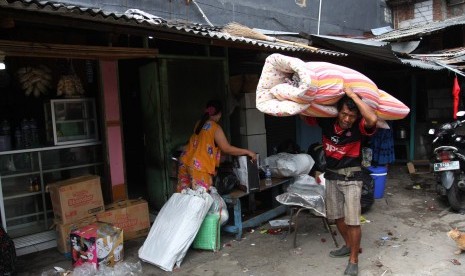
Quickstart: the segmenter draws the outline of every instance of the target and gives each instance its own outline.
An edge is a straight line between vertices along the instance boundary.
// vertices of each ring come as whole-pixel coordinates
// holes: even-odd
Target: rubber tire
[[[447,197],[450,205],[453,210],[459,212],[463,212],[465,209],[465,191],[462,191],[458,188],[456,180],[454,182],[450,188],[447,192]]]

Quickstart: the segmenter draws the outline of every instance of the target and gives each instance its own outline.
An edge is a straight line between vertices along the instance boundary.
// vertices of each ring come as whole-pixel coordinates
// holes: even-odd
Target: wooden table
[[[237,240],[241,239],[243,229],[258,226],[261,224],[286,212],[289,206],[279,204],[275,199],[279,192],[279,188],[292,184],[293,178],[272,178],[272,183],[269,187],[265,185],[265,179],[260,179],[260,187],[259,191],[248,193],[237,189],[228,194],[222,196],[226,203],[233,205],[234,217],[234,225],[227,225],[223,226],[222,230],[229,233],[235,233]],[[246,221],[242,221],[241,197],[248,197],[249,210],[253,213],[256,209],[255,202],[255,194],[265,191],[271,189],[272,201],[272,209],[254,216]]]

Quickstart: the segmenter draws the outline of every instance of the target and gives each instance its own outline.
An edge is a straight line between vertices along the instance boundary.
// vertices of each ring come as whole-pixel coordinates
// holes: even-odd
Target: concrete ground
[[[448,206],[436,196],[433,185],[428,186],[428,182],[413,187],[405,166],[392,166],[389,171],[384,198],[376,200],[371,210],[364,214],[367,221],[362,226],[362,252],[359,257],[359,275],[465,275],[465,253],[455,256],[456,244],[445,235],[451,228],[456,227],[465,231],[465,217],[449,210]],[[333,259],[328,256],[329,251],[335,248],[329,233],[325,231],[322,221],[318,218],[313,218],[303,213],[299,217],[299,225],[297,241],[297,248],[293,248],[292,237],[286,233],[275,235],[261,233],[269,224],[247,231],[241,241],[235,241],[231,235],[223,234],[221,238],[222,247],[220,251],[215,253],[209,251],[189,250],[180,267],[171,272],[166,272],[150,264],[142,263],[143,275],[248,275],[343,275],[348,258]],[[18,275],[38,275],[56,266],[72,270],[71,263],[53,248],[49,250],[18,257]],[[137,262],[137,251],[144,241],[144,238],[125,242],[125,261],[130,262]],[[338,243],[343,243],[342,238],[338,235]]]

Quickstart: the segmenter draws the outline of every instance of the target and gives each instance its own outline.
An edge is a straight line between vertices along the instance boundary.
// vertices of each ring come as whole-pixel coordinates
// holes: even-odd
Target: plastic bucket
[[[367,168],[371,171],[371,174],[370,174],[374,181],[374,198],[377,199],[383,198],[384,194],[386,180],[387,174],[387,167],[383,166],[379,166],[375,167],[371,166]]]

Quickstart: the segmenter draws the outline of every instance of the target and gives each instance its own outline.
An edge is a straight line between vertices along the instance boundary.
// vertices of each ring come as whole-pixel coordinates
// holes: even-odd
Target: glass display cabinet
[[[17,251],[22,248],[41,243],[48,239],[56,243],[54,230],[50,231],[53,221],[53,213],[49,194],[47,190],[47,185],[57,181],[87,174],[101,175],[102,167],[102,148],[99,142],[86,143],[40,148],[8,151],[0,152],[0,210],[2,226],[14,240]]]
[[[95,100],[91,98],[79,98],[77,99],[55,99],[45,104],[45,112],[46,134],[48,142],[52,142],[55,145],[60,145],[98,141],[98,131]]]

